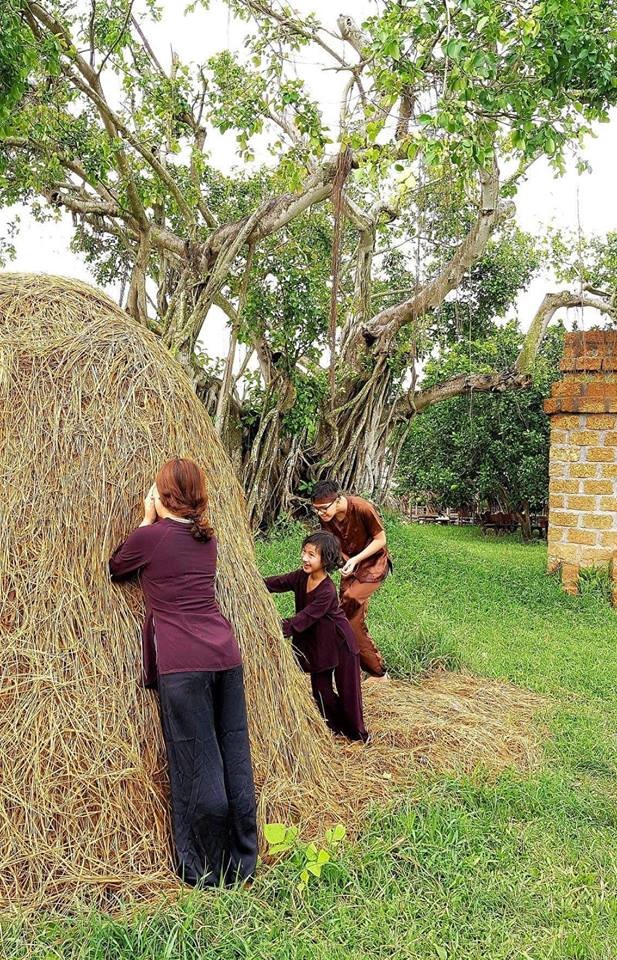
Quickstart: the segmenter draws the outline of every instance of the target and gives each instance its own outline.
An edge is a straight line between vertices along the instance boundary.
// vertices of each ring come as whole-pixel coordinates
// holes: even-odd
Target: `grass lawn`
[[[408,677],[432,662],[458,664],[482,675],[506,678],[549,696],[554,702],[541,770],[528,778],[511,771],[495,780],[479,771],[471,778],[419,774],[416,788],[386,809],[367,810],[367,826],[359,843],[348,846],[303,898],[295,893],[292,866],[287,861],[259,877],[251,890],[195,897],[156,915],[139,914],[123,921],[90,914],[71,921],[41,918],[35,930],[7,920],[0,931],[1,958],[112,960],[195,960],[199,958],[285,960],[335,960],[367,958],[482,960],[617,958],[617,616],[608,605],[602,580],[589,578],[581,598],[564,596],[556,580],[545,575],[546,551],[543,545],[523,546],[513,538],[483,538],[478,529],[408,526],[392,520],[388,530],[396,571],[371,602],[371,626],[393,674]],[[263,573],[288,571],[297,565],[300,532],[296,530],[258,547]]]

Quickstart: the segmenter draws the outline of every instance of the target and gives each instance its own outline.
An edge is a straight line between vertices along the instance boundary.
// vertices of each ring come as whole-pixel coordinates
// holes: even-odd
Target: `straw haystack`
[[[368,721],[377,735],[371,747],[345,745],[331,737],[316,712],[304,677],[298,672],[281,634],[275,609],[258,576],[242,493],[208,418],[180,367],[155,337],[129,319],[103,294],[82,284],[49,277],[0,274],[0,907],[113,903],[115,897],[148,897],[177,887],[171,864],[165,770],[155,693],[139,688],[139,631],[142,609],[138,587],[111,585],[106,562],[113,547],[140,521],[143,496],[161,463],[173,455],[189,456],[204,466],[209,486],[212,520],[220,539],[219,600],[234,625],[243,651],[260,818],[298,823],[310,834],[339,818],[351,824],[358,810],[388,789],[387,769],[399,780],[408,768],[414,737],[431,741],[425,753],[437,763],[443,727],[466,712],[460,695],[455,709],[429,710],[435,696],[424,700],[424,713],[401,685],[368,696]],[[498,756],[505,712],[470,697],[466,706],[471,756]],[[508,722],[508,736],[501,740],[503,762],[526,757],[525,734]],[[402,731],[411,713],[420,710],[421,726]],[[526,718],[536,704],[526,701],[521,708]],[[451,729],[446,749],[456,753]],[[487,735],[479,733],[488,716]]]

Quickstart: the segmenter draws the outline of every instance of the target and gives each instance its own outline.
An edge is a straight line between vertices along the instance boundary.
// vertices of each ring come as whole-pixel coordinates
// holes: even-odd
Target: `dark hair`
[[[343,560],[339,541],[334,534],[327,531],[323,531],[319,530],[312,533],[303,540],[302,547],[312,544],[318,548],[323,566],[327,572],[331,572],[339,568],[343,565]]]
[[[208,503],[205,480],[202,470],[192,460],[176,457],[163,465],[156,477],[156,484],[162,504],[176,516],[192,520],[191,534],[197,540],[206,542],[211,539],[214,533],[207,520],[206,514]]]
[[[312,502],[323,500],[339,496],[342,492],[340,486],[332,480],[323,480],[318,482],[314,485],[311,498]]]

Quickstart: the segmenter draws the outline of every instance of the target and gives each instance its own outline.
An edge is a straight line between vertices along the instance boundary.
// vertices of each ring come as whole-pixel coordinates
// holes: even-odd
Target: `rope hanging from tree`
[[[333,213],[334,217],[332,247],[332,282],[329,321],[329,334],[328,338],[330,353],[329,383],[330,389],[330,405],[333,409],[335,396],[335,368],[336,346],[337,312],[337,305],[340,271],[340,257],[342,225],[343,189],[352,165],[352,151],[348,145],[339,154],[333,183],[332,196]]]

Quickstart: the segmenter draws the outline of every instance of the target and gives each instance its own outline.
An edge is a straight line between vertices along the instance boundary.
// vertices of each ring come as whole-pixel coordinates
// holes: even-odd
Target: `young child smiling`
[[[265,584],[271,593],[294,591],[296,614],[283,620],[283,635],[293,638],[294,651],[301,668],[310,674],[313,694],[318,706],[328,725],[336,733],[341,733],[350,739],[366,741],[368,737],[363,720],[360,670],[358,647],[354,633],[338,600],[336,588],[328,573],[342,566],[343,561],[338,540],[334,535],[324,531],[318,531],[305,538],[302,545],[301,569],[283,575],[265,578]]]

